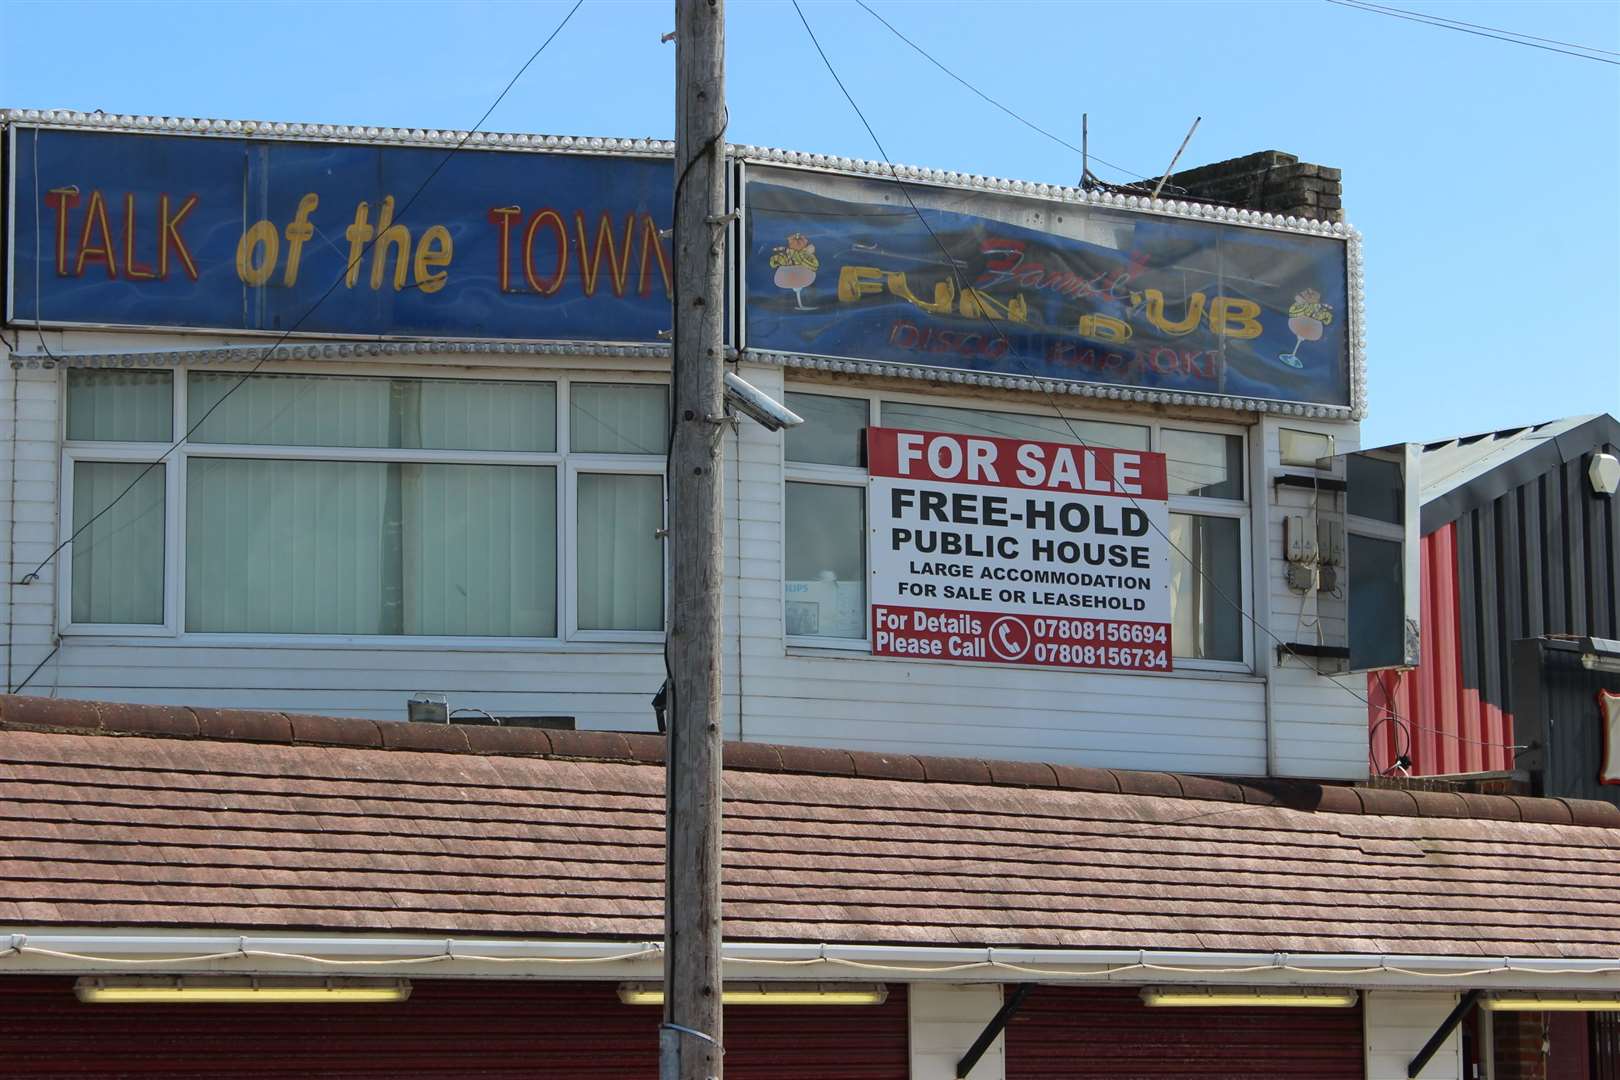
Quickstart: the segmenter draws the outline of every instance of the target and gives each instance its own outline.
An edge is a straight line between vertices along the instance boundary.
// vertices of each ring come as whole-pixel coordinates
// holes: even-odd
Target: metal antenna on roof
[[[1089,149],[1089,119],[1088,114],[1082,113],[1082,171],[1080,181],[1080,187],[1084,190],[1090,190]]]
[[[1201,116],[1195,118],[1192,125],[1171,160],[1164,174],[1157,182],[1151,194],[1152,199],[1157,199],[1168,180],[1169,176],[1173,174],[1175,166],[1201,121]]]

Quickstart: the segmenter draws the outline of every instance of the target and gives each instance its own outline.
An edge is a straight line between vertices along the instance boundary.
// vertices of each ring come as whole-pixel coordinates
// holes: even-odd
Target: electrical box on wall
[[[1311,476],[1280,476],[1277,482],[1312,489],[1312,512],[1284,517],[1284,555],[1289,564],[1288,585],[1299,593],[1315,592],[1318,642],[1290,644],[1287,653],[1311,657],[1324,675],[1416,666],[1420,658],[1419,506],[1417,485],[1418,444],[1395,444],[1387,447],[1322,458]],[[1308,565],[1310,574],[1295,572]]]

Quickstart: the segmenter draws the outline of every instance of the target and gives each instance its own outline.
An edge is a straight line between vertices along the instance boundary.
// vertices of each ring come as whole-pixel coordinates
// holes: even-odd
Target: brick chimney
[[[1198,167],[1171,174],[1169,183],[1186,191],[1186,198],[1194,200],[1206,199],[1247,209],[1334,222],[1343,221],[1341,169],[1300,162],[1297,156],[1277,151],[1264,151],[1217,163]]]

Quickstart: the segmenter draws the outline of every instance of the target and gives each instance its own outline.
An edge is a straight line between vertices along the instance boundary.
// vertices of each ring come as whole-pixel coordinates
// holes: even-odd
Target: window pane
[[[72,528],[78,535],[72,544],[71,618],[74,623],[162,624],[164,617],[165,470],[161,464],[149,469],[146,463],[74,462]]]
[[[1244,603],[1241,581],[1240,522],[1234,518],[1171,514],[1170,535],[1172,545],[1171,610],[1174,657],[1241,661],[1243,657],[1243,618],[1236,605]]]
[[[785,401],[791,410],[804,418],[805,423],[786,429],[785,456],[788,461],[859,467],[864,465],[863,438],[868,422],[868,403],[863,399],[794,393],[788,393]]]
[[[1347,455],[1346,469],[1346,502],[1348,515],[1399,525],[1404,521],[1405,495],[1402,465],[1398,462],[1372,456],[1365,452]]]
[[[68,372],[66,414],[67,439],[77,440],[169,442],[172,438],[172,373],[166,372],[73,369]]]
[[[1243,475],[1244,467],[1242,437],[1214,433],[1183,431],[1167,429],[1163,431],[1163,448],[1167,458],[1170,494],[1242,500],[1244,493]]]
[[[655,533],[662,527],[663,478],[656,476],[598,474],[579,474],[577,484],[577,588],[578,628],[582,630],[661,630],[663,626],[664,545]]]
[[[880,421],[884,427],[939,431],[970,435],[979,434],[1072,443],[1078,441],[1085,445],[1123,449],[1147,450],[1149,446],[1149,427],[1083,419],[1004,413],[894,402],[883,402]]]
[[[186,628],[195,632],[231,632],[549,637],[556,635],[556,469],[544,467],[193,458],[188,462]]]
[[[553,383],[399,379],[289,374],[255,375],[233,391],[242,376],[229,372],[193,372],[188,380],[188,418],[197,427],[192,442],[343,447],[547,452],[556,451],[556,389]]]
[[[1368,537],[1352,532],[1347,536],[1348,558],[1348,604],[1350,664],[1352,670],[1400,666],[1404,660],[1406,629],[1403,578],[1402,544],[1398,541]]]
[[[575,452],[648,454],[665,455],[668,445],[669,406],[666,387],[653,385],[601,384],[575,384],[570,387],[570,449]]]
[[[788,635],[857,638],[866,637],[865,572],[865,488],[805,483],[786,484],[786,536],[784,593],[786,628]]]

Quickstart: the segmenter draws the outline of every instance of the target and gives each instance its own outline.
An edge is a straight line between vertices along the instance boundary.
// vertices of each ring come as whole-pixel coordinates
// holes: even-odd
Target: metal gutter
[[[1485,989],[1620,989],[1620,958],[1410,956],[1363,953],[1312,954],[1170,950],[1088,950],[732,942],[724,947],[728,976],[746,979],[940,981],[963,983],[1127,983],[1166,982],[1230,985],[1299,985],[1454,989],[1460,983]],[[116,971],[220,971],[266,973],[394,974],[450,978],[655,979],[662,962],[662,942],[252,934],[107,932],[90,929],[71,932],[34,933],[0,930],[0,974],[79,974]]]

